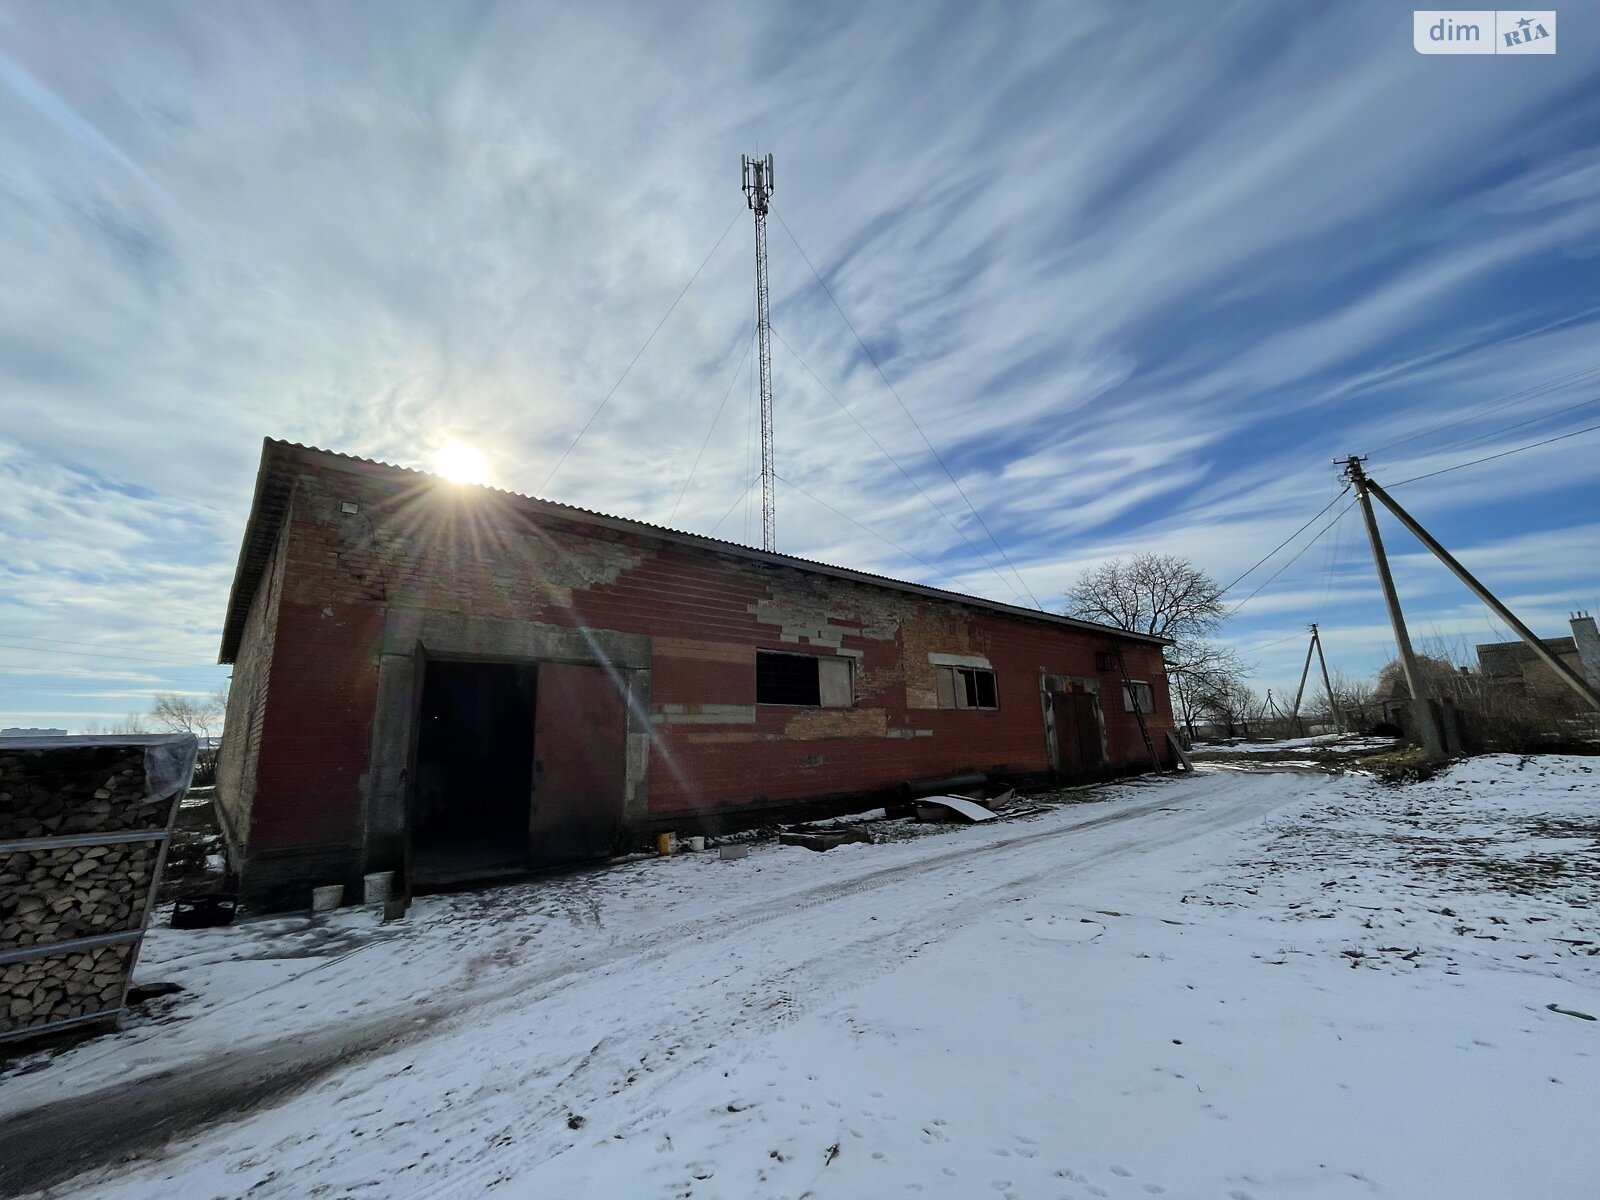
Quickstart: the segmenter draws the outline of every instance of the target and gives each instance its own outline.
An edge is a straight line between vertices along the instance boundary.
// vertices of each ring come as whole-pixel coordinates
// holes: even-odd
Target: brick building
[[[908,779],[976,768],[1012,778],[1086,777],[1149,766],[1122,673],[1123,660],[1162,756],[1172,724],[1160,639],[765,551],[268,439],[227,612],[220,661],[235,665],[216,788],[220,816],[246,899],[265,904],[303,904],[310,886],[393,868],[422,883],[597,857],[663,828],[685,833],[740,822],[796,805],[873,793]]]
[[[1519,641],[1476,645],[1480,674],[1491,683],[1522,694],[1566,701],[1572,699],[1567,683],[1525,644]],[[1579,611],[1570,618],[1571,637],[1542,639],[1544,646],[1575,673],[1595,687],[1600,688],[1600,631],[1593,616]]]

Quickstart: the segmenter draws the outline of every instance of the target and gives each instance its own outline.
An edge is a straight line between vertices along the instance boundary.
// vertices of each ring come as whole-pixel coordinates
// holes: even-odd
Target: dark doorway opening
[[[529,864],[529,833],[533,776],[537,675],[535,666],[504,663],[429,661],[426,668],[418,730],[411,833],[413,883],[421,887],[526,870]]]

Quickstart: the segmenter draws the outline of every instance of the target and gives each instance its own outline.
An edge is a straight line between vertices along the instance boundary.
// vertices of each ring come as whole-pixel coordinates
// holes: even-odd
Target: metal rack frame
[[[117,1005],[102,1010],[0,1032],[0,1042],[45,1034],[78,1025],[119,1020],[124,1011],[142,943],[154,909],[167,854],[181,802],[193,778],[193,763],[183,779],[167,796],[157,796],[155,800],[171,799],[163,829],[77,834],[0,841],[0,854],[150,843],[159,844],[137,925],[126,930],[86,936],[0,951],[0,966],[121,944],[132,944]]]

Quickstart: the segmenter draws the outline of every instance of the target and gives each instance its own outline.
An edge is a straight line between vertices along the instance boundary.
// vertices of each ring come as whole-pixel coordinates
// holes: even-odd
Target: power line
[[[857,528],[878,538],[899,552],[950,582],[958,592],[961,586],[958,581],[940,568],[928,562],[881,533],[858,521],[807,491],[799,485],[778,474],[778,479],[801,494]]]
[[[1005,592],[1011,587],[999,570],[932,498],[922,486],[821,379],[802,356],[783,337],[774,325],[772,332],[824,392],[890,462],[979,559],[995,574]]]
[[[1342,520],[1354,506],[1357,500],[1353,500],[1344,508],[1294,555],[1281,566],[1249,595],[1230,610],[1226,617],[1231,618],[1246,604],[1268,586]]]
[[[13,641],[50,643],[48,644],[97,651],[106,649],[105,643],[93,642],[87,642],[80,639],[58,639],[33,635],[25,635],[5,632],[2,636]]]
[[[1325,563],[1326,580],[1322,597],[1319,606],[1319,614],[1326,613],[1336,582],[1343,545],[1342,524],[1336,524],[1334,534],[1329,545],[1329,551]]]
[[[1350,489],[1348,483],[1325,507],[1315,514],[1294,532],[1221,590],[1219,595],[1225,595],[1289,544],[1334,506]]]
[[[979,524],[1036,607],[1043,611],[1043,607],[1031,591],[1028,585],[965,492],[943,458],[935,448],[863,339],[777,209],[773,207],[772,212],[838,313],[894,398]]]
[[[693,465],[668,518],[669,523],[673,520],[684,498],[712,437],[714,431],[734,388],[737,384],[739,375],[754,343],[754,337],[746,343],[745,349],[736,367],[727,389],[709,427]]]
[[[66,657],[88,657],[120,660],[148,666],[157,666],[180,667],[186,669],[212,669],[216,664],[177,663],[164,660],[152,660],[133,656],[79,649],[59,649],[52,647],[33,645],[24,645],[9,641],[0,641],[0,648],[27,652],[44,655],[54,655]]]
[[[1369,453],[1378,454],[1398,446],[1405,445],[1444,429],[1455,427],[1503,407],[1508,407],[1539,397],[1577,380],[1600,372],[1600,363],[1570,373],[1479,404],[1463,413],[1456,413],[1444,420],[1413,433],[1376,447]]]
[[[630,361],[620,376],[593,411],[577,435],[561,455],[538,490],[543,495],[559,470],[621,385],[702,272],[738,219],[737,213],[718,238],[688,281],[673,300],[644,343]]]
[[[1388,485],[1392,488],[1445,474],[1558,442],[1600,429],[1600,424],[1596,424],[1537,442],[1416,476]]]
[[[1299,640],[1305,636],[1304,631],[1297,631],[1288,636],[1255,646],[1245,648],[1241,653],[1249,654],[1254,653],[1283,644],[1289,641]]]
[[[1444,444],[1434,452],[1441,454],[1454,449],[1464,448],[1529,425],[1549,420],[1600,403],[1600,396],[1594,396],[1556,411],[1541,414],[1512,424]]]

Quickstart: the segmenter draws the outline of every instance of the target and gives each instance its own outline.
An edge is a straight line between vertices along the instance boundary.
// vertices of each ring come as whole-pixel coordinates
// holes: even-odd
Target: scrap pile
[[[900,787],[897,803],[855,817],[783,827],[778,833],[778,843],[823,851],[845,844],[874,842],[869,826],[885,821],[910,820],[926,823],[974,823],[1004,817],[1024,816],[1044,810],[1020,798],[1015,787],[990,782],[987,776],[977,771],[952,776],[908,781]]]

